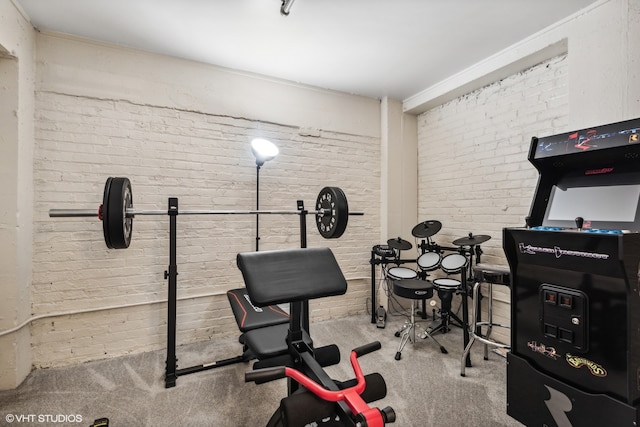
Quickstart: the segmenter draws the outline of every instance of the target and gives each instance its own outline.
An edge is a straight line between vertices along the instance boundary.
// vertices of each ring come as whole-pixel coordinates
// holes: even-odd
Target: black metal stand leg
[[[466,280],[466,269],[463,269],[461,275],[462,273],[462,299],[463,317],[462,321],[463,335],[464,348],[466,348],[470,340],[468,320],[468,294]],[[471,362],[470,355],[471,354],[467,353],[467,357],[465,362],[467,367],[471,367]]]
[[[430,333],[432,334],[440,332],[441,333],[447,333],[449,330],[449,314],[447,313],[441,312],[441,317],[440,322],[437,326],[430,328]]]
[[[177,375],[176,371],[177,367],[176,348],[176,323],[177,301],[177,277],[176,244],[176,236],[178,205],[178,198],[169,198],[168,205],[168,211],[170,219],[170,252],[168,269],[165,273],[165,279],[168,279],[168,308],[167,331],[167,353],[165,377],[165,388],[175,387],[176,383]]]
[[[376,315],[375,315],[377,307],[376,298],[376,268],[375,257],[375,253],[372,249],[371,254],[370,262],[371,266],[371,323],[373,324],[377,323]]]
[[[457,316],[453,313],[450,312],[448,316],[449,316],[450,320],[452,319],[456,325],[457,326],[461,328],[463,328],[464,322]],[[451,323],[450,321],[449,323]]]
[[[435,344],[439,346],[441,353],[445,354],[449,354],[445,347],[438,342],[427,330],[421,327],[419,328],[422,329],[423,333],[421,334],[420,338],[424,339],[428,338],[432,339]],[[416,324],[416,328],[419,327]]]
[[[459,320],[451,311],[451,304],[453,296],[453,291],[447,290],[438,290],[438,296],[441,301],[441,319],[440,324],[435,327],[432,327],[430,331],[431,334],[439,332],[443,333],[447,333],[449,330],[450,319]]]

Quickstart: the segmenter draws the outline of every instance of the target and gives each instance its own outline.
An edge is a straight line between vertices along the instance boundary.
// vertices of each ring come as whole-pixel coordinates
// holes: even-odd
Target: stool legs
[[[488,298],[488,316],[489,322],[480,322],[480,325],[486,325],[487,329],[486,333],[484,337],[489,340],[491,334],[494,323],[492,321],[493,317],[492,316],[493,294],[493,285],[489,283],[488,290],[489,295]],[[488,360],[488,344],[484,342],[484,360]],[[478,329],[476,333],[481,335],[480,329]],[[502,326],[501,324],[496,326]]]
[[[481,311],[480,290],[481,282],[476,282],[473,289],[474,311],[472,324],[470,330],[470,339],[464,350],[461,361],[461,376],[465,377],[466,359],[476,339],[484,344],[484,360],[488,360],[488,345],[496,347],[510,349],[509,345],[503,344],[489,340],[493,326],[507,328],[508,326],[497,323],[493,323],[492,314],[493,290],[493,284],[488,282],[488,321],[479,321]],[[487,330],[485,335],[482,335],[481,330],[482,326],[486,326]]]
[[[420,338],[423,339],[430,338],[440,347],[440,351],[445,354],[449,352],[429,333],[429,332],[418,325],[415,321],[415,300],[411,299],[411,307],[410,322],[404,325],[401,331],[402,332],[400,344],[397,351],[395,356],[395,360],[401,360],[401,353],[403,349],[409,340],[414,343],[416,342],[416,328],[420,328],[422,331]]]
[[[415,330],[416,326],[415,321],[415,304],[414,300],[411,300],[411,305],[410,322],[404,325],[401,336],[400,344],[397,351],[395,356],[395,360],[401,360],[401,353],[406,344],[409,340],[411,335],[412,342],[415,342]]]

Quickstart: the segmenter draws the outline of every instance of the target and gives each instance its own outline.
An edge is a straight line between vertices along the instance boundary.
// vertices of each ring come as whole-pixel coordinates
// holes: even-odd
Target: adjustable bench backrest
[[[260,307],[276,304],[296,302],[325,297],[345,294],[347,289],[347,282],[330,248],[305,248],[299,249],[266,251],[241,253],[237,255],[237,264],[242,273],[249,296],[254,305]]]

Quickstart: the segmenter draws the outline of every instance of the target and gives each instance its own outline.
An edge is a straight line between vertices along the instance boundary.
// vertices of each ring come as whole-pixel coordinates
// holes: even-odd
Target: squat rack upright
[[[177,302],[177,218],[179,214],[178,203],[178,198],[168,198],[169,231],[169,267],[164,273],[165,280],[168,280],[167,338],[167,353],[165,373],[165,388],[175,387],[177,377],[233,364],[247,361],[243,355],[238,356],[214,362],[178,369],[177,365],[176,348]],[[307,233],[306,220],[309,212],[304,208],[303,200],[297,200],[297,212],[300,222],[300,248],[307,248]],[[309,331],[309,315],[302,315],[303,330]],[[308,300],[303,305],[303,312],[308,314]]]

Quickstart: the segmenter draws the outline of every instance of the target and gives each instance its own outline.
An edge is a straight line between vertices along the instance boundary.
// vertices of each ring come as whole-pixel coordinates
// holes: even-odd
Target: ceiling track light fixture
[[[282,2],[280,12],[283,16],[288,16],[291,8],[295,0],[282,0]]]

